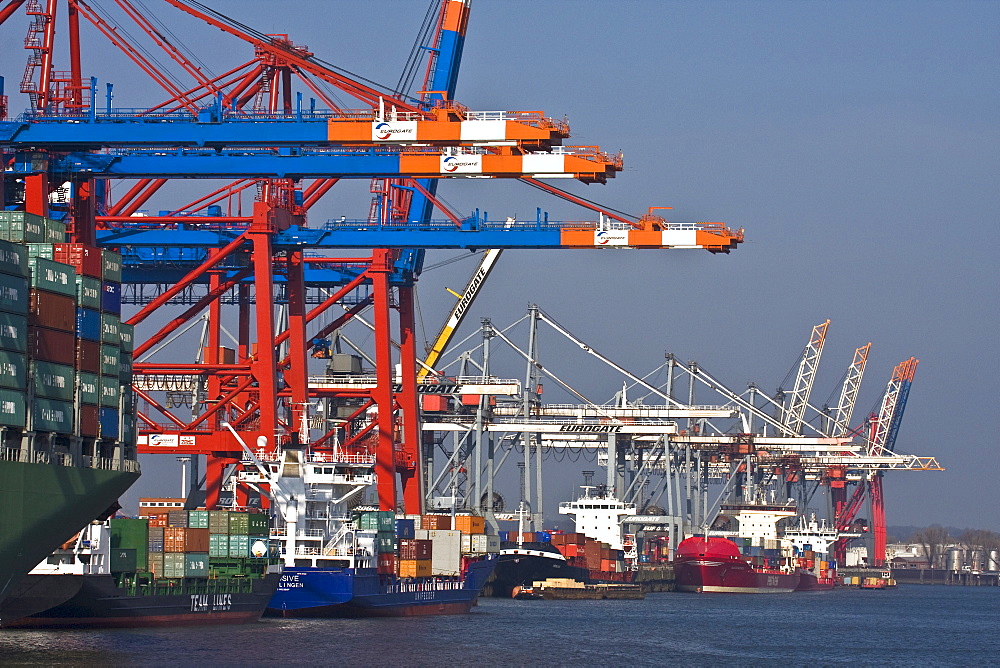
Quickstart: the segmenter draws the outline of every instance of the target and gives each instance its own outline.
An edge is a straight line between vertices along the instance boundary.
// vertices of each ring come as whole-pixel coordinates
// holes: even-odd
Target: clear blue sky
[[[569,116],[575,143],[625,151],[626,170],[605,186],[572,186],[573,191],[618,209],[642,214],[647,206],[674,206],[673,220],[723,221],[746,230],[747,242],[729,257],[694,251],[610,253],[595,251],[509,252],[467,321],[464,335],[485,315],[502,325],[518,318],[534,301],[587,341],[632,370],[643,372],[661,364],[664,350],[694,360],[737,389],[752,379],[771,392],[793,364],[814,323],[833,320],[815,399],[825,398],[844,371],[856,346],[874,342],[856,417],[875,403],[895,365],[912,355],[921,359],[897,447],[902,452],[937,456],[946,473],[890,473],[886,482],[888,523],[1000,529],[996,459],[1000,423],[996,326],[1000,320],[995,242],[1000,180],[1000,33],[1000,2],[704,1],[474,0],[457,98],[473,109],[539,109],[554,117]],[[421,0],[392,2],[216,0],[208,4],[261,31],[286,33],[324,59],[377,81],[395,84],[427,4]],[[468,181],[443,183],[441,193],[459,212],[481,207],[496,216],[532,216],[539,205],[557,219],[583,219],[584,212],[516,183]],[[442,286],[460,287],[472,265],[467,261],[424,276],[420,301],[427,328],[434,331],[452,301]],[[600,368],[575,375],[572,349],[553,340],[544,350],[546,364],[565,371],[589,397],[608,398],[618,383]],[[180,19],[181,34],[209,60],[250,59],[238,42]],[[367,212],[366,186],[331,193],[314,217],[359,216]],[[9,49],[2,63],[10,95],[20,77],[21,55]],[[114,73],[119,104],[130,107],[129,87],[146,92],[145,84]],[[574,467],[567,481],[553,483],[549,504],[568,496],[579,474]],[[1,28],[4,40],[21,39],[22,24]]]

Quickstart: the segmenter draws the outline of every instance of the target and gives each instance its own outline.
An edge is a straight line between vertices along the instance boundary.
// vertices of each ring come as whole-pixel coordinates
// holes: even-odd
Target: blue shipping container
[[[101,341],[101,321],[100,312],[93,309],[78,307],[76,315],[76,330],[78,338],[91,341]]]
[[[102,284],[101,310],[106,313],[120,315],[121,311],[121,284],[107,281]]]
[[[395,534],[398,539],[411,539],[415,538],[415,521],[412,519],[395,519]]]
[[[548,532],[535,532],[536,542],[551,542],[551,534]]]
[[[119,434],[119,412],[117,408],[101,407],[99,413],[100,435],[103,438],[118,438]]]
[[[511,532],[505,531],[498,531],[498,536],[500,540],[500,541],[504,542],[509,540],[509,533]]]

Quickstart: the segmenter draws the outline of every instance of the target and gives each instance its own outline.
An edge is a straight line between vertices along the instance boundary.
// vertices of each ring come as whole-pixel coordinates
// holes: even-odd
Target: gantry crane
[[[369,305],[374,309],[376,385],[355,393],[364,400],[348,421],[363,427],[345,433],[340,446],[362,448],[374,442],[380,506],[395,508],[397,472],[401,475],[406,508],[419,513],[421,498],[415,469],[419,454],[413,288],[426,248],[698,248],[726,252],[742,241],[742,233],[717,223],[676,224],[655,216],[567,225],[541,219],[507,226],[477,216],[432,223],[432,207],[447,213],[433,193],[441,178],[525,178],[570,177],[585,182],[605,182],[623,168],[621,159],[591,147],[563,146],[569,127],[535,112],[475,112],[453,101],[470,0],[441,0],[423,93],[414,97],[375,87],[339,71],[284,35],[263,35],[191,0],[165,2],[253,46],[254,58],[215,77],[205,76],[183,49],[158,31],[152,16],[123,0],[114,2],[194,83],[179,85],[101,9],[83,0],[65,0],[70,69],[62,73],[54,67],[58,0],[11,0],[0,12],[1,25],[23,6],[29,16],[29,62],[21,87],[32,107],[18,119],[0,123],[0,145],[17,186],[4,192],[4,203],[40,215],[65,216],[73,242],[121,249],[126,259],[124,279],[139,310],[128,322],[154,328],[135,349],[138,361],[207,308],[209,328],[201,363],[136,361],[134,390],[146,407],[139,413],[144,452],[163,452],[151,443],[169,444],[171,453],[208,455],[208,504],[217,503],[224,469],[243,455],[235,440],[265,449],[308,442],[328,447],[341,428],[313,440],[308,425],[308,405],[323,396],[350,396],[350,391],[314,389],[308,375],[308,341],[332,333]],[[109,85],[102,101],[98,79],[83,76],[81,20],[88,21],[166,92],[167,98],[142,109],[115,108]],[[315,227],[306,225],[306,213],[339,179],[376,178],[376,202],[369,220]],[[135,217],[143,204],[175,178],[238,179],[227,186],[162,216]],[[206,400],[188,420],[156,398],[155,392],[195,382],[205,387]],[[250,215],[222,215],[209,209],[231,194],[255,187],[259,193]],[[236,303],[237,347],[230,357],[222,347],[223,306],[227,299]],[[394,376],[391,349],[394,287],[402,376]],[[362,110],[342,109],[323,88],[331,85],[360,101]],[[169,303],[188,307],[165,325],[153,325],[151,317]],[[113,202],[106,184],[113,179],[137,180],[124,196]],[[55,207],[50,195],[68,180],[72,195],[66,208]],[[343,257],[330,249],[375,248],[369,257]],[[322,110],[293,89],[296,82],[329,108]],[[287,310],[282,323],[275,319],[276,300]],[[346,313],[331,317],[330,308],[343,303]]]

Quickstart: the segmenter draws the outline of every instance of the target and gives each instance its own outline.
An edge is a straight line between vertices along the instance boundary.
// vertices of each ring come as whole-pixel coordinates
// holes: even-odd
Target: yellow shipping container
[[[399,577],[430,577],[432,574],[432,560],[409,560],[401,559],[399,562]]]
[[[468,515],[459,515],[455,517],[455,529],[464,534],[485,534],[485,523],[483,517]]]

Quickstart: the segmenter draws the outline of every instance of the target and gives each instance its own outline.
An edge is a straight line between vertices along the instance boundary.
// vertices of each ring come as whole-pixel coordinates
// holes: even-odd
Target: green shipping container
[[[133,548],[111,548],[109,564],[111,573],[135,573],[138,569],[137,550]]]
[[[27,359],[26,354],[4,350],[0,350],[0,387],[4,387],[21,390],[27,386]]]
[[[83,404],[98,405],[100,401],[100,394],[99,389],[100,377],[96,374],[84,372],[78,372],[77,378],[78,401]]]
[[[26,397],[23,392],[14,390],[0,389],[0,425],[25,428],[26,420]]]
[[[181,578],[185,577],[185,553],[179,552],[165,552],[163,560],[163,570],[162,577],[167,578]]]
[[[184,577],[207,577],[209,566],[209,553],[183,553],[185,565],[184,571]]]
[[[76,298],[77,293],[76,282],[77,273],[75,267],[39,257],[28,258],[32,271],[31,284],[34,288]],[[117,343],[117,330],[115,343]]]
[[[135,445],[137,441],[137,437],[136,420],[134,416],[124,415],[121,418],[121,427],[119,441],[122,443],[130,445]]]
[[[164,561],[164,552],[160,551],[149,551],[147,554],[147,570],[154,573],[158,577],[163,577]]]
[[[25,246],[7,241],[0,240],[0,273],[24,277],[28,277],[30,273],[28,261],[28,252]]]
[[[198,528],[205,529],[209,528],[209,518],[208,511],[202,510],[192,510],[187,514],[189,515],[188,524],[188,528]]]
[[[19,211],[0,211],[0,239],[20,243],[45,243],[45,219],[41,216]]]
[[[100,394],[99,405],[116,409],[120,407],[120,385],[117,377],[101,376],[100,381]]]
[[[70,402],[41,398],[35,398],[32,403],[32,421],[30,428],[37,432],[52,432],[72,435],[74,423],[74,405]]]
[[[134,326],[123,322],[120,325],[119,329],[121,341],[120,347],[123,353],[132,353],[134,349]]]
[[[44,241],[51,244],[58,243],[64,243],[67,241],[66,236],[66,223],[48,218],[44,218]]]
[[[135,570],[144,571],[148,570],[148,557],[149,531],[148,520],[144,519],[114,518],[110,520],[111,546],[112,550],[121,548],[134,550],[136,554]]]
[[[229,557],[229,534],[210,534],[209,539],[209,555],[212,557]]]
[[[131,385],[133,376],[132,358],[130,354],[120,354],[119,357],[119,375],[118,373],[119,382],[124,385]]]
[[[0,349],[19,352],[27,352],[27,331],[28,333],[27,317],[25,316],[12,313],[0,312]]]
[[[120,326],[120,318],[116,315],[106,313],[102,313],[101,318],[102,342],[106,344],[110,344],[118,348],[120,345],[121,340],[119,328]]]
[[[251,513],[248,517],[248,534],[252,536],[268,536],[269,532],[270,524],[268,515],[260,513]]]
[[[118,377],[120,373],[120,355],[119,350],[116,346],[107,344],[101,344],[101,375]]]
[[[121,281],[122,262],[121,255],[112,251],[101,250],[102,260],[102,280],[120,283]]]
[[[246,535],[229,535],[229,557],[248,558],[250,555],[250,538]]]
[[[31,384],[35,396],[64,401],[73,401],[75,397],[76,385],[75,371],[73,367],[39,360],[32,360],[30,367],[32,379]]]
[[[101,280],[93,277],[77,275],[77,298],[80,306],[97,310],[101,310],[102,290]]]
[[[377,550],[379,554],[383,554],[394,553],[396,549],[396,545],[395,536],[391,534],[386,534],[380,533],[377,537]]]
[[[50,243],[32,243],[27,245],[27,258],[34,258],[39,257],[54,261],[55,259],[54,246]]]
[[[30,301],[29,282],[27,278],[5,274],[0,274],[0,311],[24,315],[28,313]]]
[[[131,386],[126,384],[122,386],[121,399],[121,411],[123,416],[128,415],[134,415],[136,410],[136,396]],[[209,528],[207,524],[207,514],[206,516],[205,525],[198,528]]]
[[[229,531],[229,518],[228,520],[229,511],[209,511],[209,526],[210,534],[223,534],[228,535]]]
[[[229,512],[229,518],[228,533],[231,535],[248,535],[248,513],[244,512]]]

